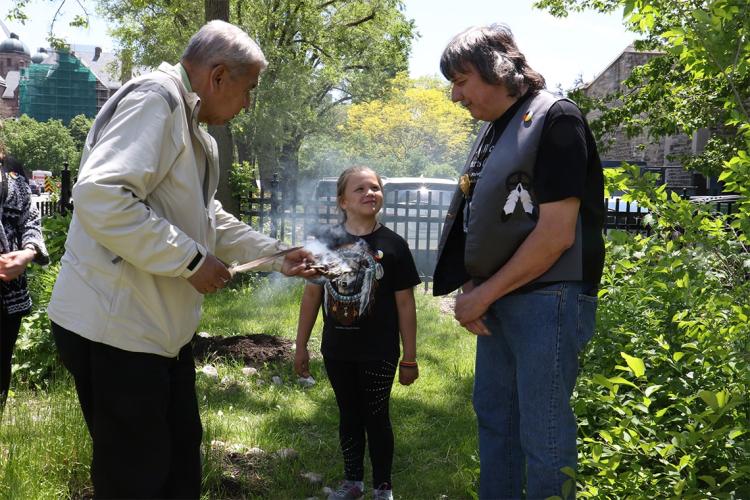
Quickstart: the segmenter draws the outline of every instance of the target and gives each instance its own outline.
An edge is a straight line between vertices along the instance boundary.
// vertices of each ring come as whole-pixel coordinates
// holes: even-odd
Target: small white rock
[[[232,452],[239,453],[245,453],[247,449],[248,448],[244,445],[239,443],[235,443],[235,444],[230,445],[228,449]]]
[[[243,368],[242,369],[242,373],[246,376],[250,376],[257,375],[258,371],[256,368],[252,367],[245,367]]]
[[[225,385],[229,385],[232,381],[230,377],[228,376],[224,376],[221,380],[221,384]]]
[[[276,385],[282,385],[282,381],[281,377],[277,376],[273,376],[272,378],[272,382]]]
[[[277,451],[276,454],[277,457],[283,459],[293,459],[298,457],[298,452],[295,450],[291,448],[282,448]]]
[[[265,454],[266,452],[260,448],[258,447],[252,447],[247,451],[248,455],[255,456],[261,456]]]
[[[204,365],[200,371],[205,375],[212,378],[217,378],[218,380],[218,371],[215,366],[209,365]]]
[[[316,383],[315,379],[311,376],[307,376],[309,377],[299,377],[297,380],[298,383],[304,387],[311,387],[315,385]]]
[[[324,486],[322,490],[324,495],[327,496],[334,492],[334,490],[327,486]]]
[[[323,478],[322,474],[317,473],[313,472],[309,472],[301,474],[301,478],[302,477],[306,479],[311,483],[313,484],[317,484],[322,482]]]
[[[258,386],[262,386],[264,383],[265,382],[261,379],[257,379],[256,383]]]
[[[207,332],[203,331],[200,332],[199,331],[197,335],[202,338],[210,338],[211,336],[211,334]]]

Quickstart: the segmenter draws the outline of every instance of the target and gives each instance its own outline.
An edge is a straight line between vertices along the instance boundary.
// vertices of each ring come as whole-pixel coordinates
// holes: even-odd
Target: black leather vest
[[[480,282],[490,277],[506,263],[534,228],[538,220],[539,208],[533,189],[533,177],[537,151],[547,112],[554,103],[561,99],[543,90],[522,104],[510,121],[484,164],[472,196],[464,247],[464,264],[469,277]],[[577,281],[582,279],[582,228],[579,214],[576,230],[575,242],[558,260],[555,264],[533,282]],[[458,188],[454,195],[444,227],[438,252],[438,262],[435,273],[435,294],[448,293],[461,284],[442,282],[447,266],[441,265],[449,238],[459,238],[462,227],[454,227],[454,223],[463,207],[464,195]],[[478,147],[484,132],[484,127],[473,147],[464,171],[468,168],[474,151]]]

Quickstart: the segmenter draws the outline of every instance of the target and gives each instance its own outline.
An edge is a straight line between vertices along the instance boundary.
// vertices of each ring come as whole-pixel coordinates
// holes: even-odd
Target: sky
[[[532,7],[533,0],[409,0],[405,0],[405,16],[414,20],[420,37],[413,42],[410,60],[410,74],[414,77],[439,74],[439,59],[443,49],[453,35],[472,25],[499,22],[507,23],[514,33],[518,45],[532,67],[546,77],[548,88],[555,89],[559,83],[563,89],[570,89],[579,75],[586,81],[590,81],[610,64],[635,37],[622,27],[621,14],[605,15],[592,12],[572,14],[567,18],[559,19]],[[34,54],[39,46],[46,46],[45,37],[54,14],[53,3],[48,0],[33,0],[26,10],[30,18],[25,26],[5,19],[10,0],[0,2],[0,16],[10,31],[16,31]],[[75,1],[68,0],[62,11],[68,16],[55,24],[55,34],[73,44],[99,45],[106,51],[114,50],[114,43],[107,35],[107,26],[101,18],[92,16],[89,29],[72,28],[67,25],[67,20],[80,11]],[[82,0],[92,14],[95,10],[90,0]],[[0,32],[0,39],[6,35]]]

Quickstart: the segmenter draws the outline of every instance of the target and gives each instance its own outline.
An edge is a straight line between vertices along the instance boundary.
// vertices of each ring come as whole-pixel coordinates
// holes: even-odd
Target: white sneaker
[[[328,500],[358,500],[364,498],[364,485],[363,481],[356,481],[344,480],[339,486],[337,490],[329,494]]]
[[[393,500],[392,486],[388,483],[382,483],[378,488],[373,490],[373,500]]]

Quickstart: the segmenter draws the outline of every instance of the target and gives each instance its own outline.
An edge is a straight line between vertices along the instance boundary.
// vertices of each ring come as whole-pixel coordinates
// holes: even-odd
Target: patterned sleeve
[[[22,197],[23,207],[19,230],[21,231],[21,248],[32,244],[36,249],[36,255],[33,262],[41,265],[45,265],[49,263],[49,256],[43,238],[41,228],[41,220],[40,213],[37,206],[31,202],[31,192],[26,180],[20,177],[16,178],[16,185],[19,193]]]

